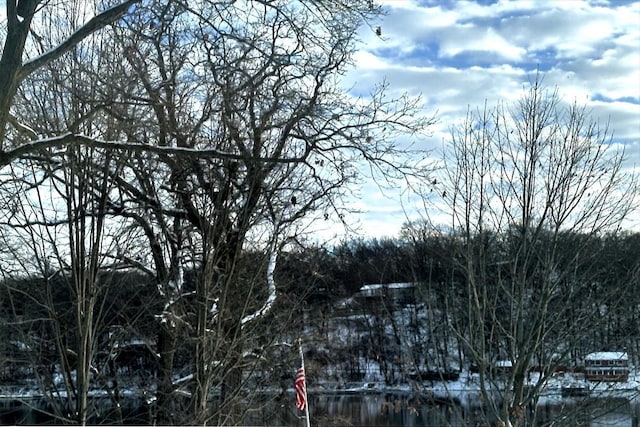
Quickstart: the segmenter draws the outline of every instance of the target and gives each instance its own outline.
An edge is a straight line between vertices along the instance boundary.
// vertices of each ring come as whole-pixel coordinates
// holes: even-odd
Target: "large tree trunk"
[[[176,423],[175,416],[175,404],[173,396],[174,389],[172,380],[173,370],[173,364],[177,343],[177,338],[175,328],[167,324],[161,324],[158,334],[157,350],[159,356],[158,365],[158,382],[156,396],[157,409],[155,422],[160,425],[164,425]]]
[[[4,139],[10,110],[19,81],[19,75],[22,68],[22,58],[26,39],[28,35],[32,16],[38,1],[36,0],[20,0],[22,14],[26,16],[23,20],[18,20],[16,9],[10,7],[14,3],[10,0],[7,6],[7,33],[0,60],[0,153],[4,148]]]

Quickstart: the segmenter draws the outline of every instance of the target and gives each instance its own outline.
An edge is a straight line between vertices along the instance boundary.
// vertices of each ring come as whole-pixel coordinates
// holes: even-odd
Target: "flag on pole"
[[[309,408],[306,387],[305,371],[304,356],[302,348],[302,340],[298,337],[299,353],[300,353],[301,365],[297,372],[295,381],[294,386],[296,393],[296,405],[299,409],[305,411],[306,427],[311,427],[310,422]]]
[[[306,405],[306,391],[305,372],[304,368],[300,368],[297,372],[295,381],[294,386],[296,393],[296,405],[299,410],[304,410]]]

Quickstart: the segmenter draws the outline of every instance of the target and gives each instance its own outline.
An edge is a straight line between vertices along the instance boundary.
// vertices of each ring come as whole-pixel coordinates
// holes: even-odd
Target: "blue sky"
[[[362,29],[360,35],[362,42],[356,57],[356,66],[348,76],[346,84],[360,93],[385,78],[394,91],[421,94],[426,102],[425,113],[437,113],[439,124],[433,128],[433,136],[426,141],[436,150],[441,148],[451,126],[463,118],[469,106],[493,105],[499,100],[514,101],[522,95],[523,84],[532,78],[538,69],[544,72],[544,83],[549,87],[557,86],[563,99],[586,105],[594,117],[609,122],[614,132],[614,142],[626,143],[628,156],[626,167],[632,168],[640,166],[640,1],[582,1],[576,0],[498,1],[375,0],[388,13],[378,22],[382,30],[382,37],[377,37],[369,27]],[[396,236],[406,218],[415,219],[422,206],[402,198],[401,191],[380,195],[374,186],[365,186],[363,199],[355,205],[365,211],[358,217],[362,233],[371,236]],[[640,220],[632,226],[640,230]]]

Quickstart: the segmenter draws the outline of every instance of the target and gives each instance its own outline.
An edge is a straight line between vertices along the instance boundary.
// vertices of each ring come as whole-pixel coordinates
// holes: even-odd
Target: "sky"
[[[385,16],[360,29],[360,42],[353,69],[345,78],[344,85],[356,94],[367,93],[372,86],[386,79],[392,92],[423,96],[426,116],[437,115],[438,123],[420,143],[432,149],[435,157],[448,137],[450,127],[461,121],[469,108],[495,104],[498,100],[515,101],[522,95],[524,86],[540,69],[547,87],[557,86],[563,99],[586,105],[594,118],[609,122],[614,132],[614,142],[625,143],[628,157],[626,168],[640,167],[640,1],[523,0],[499,1],[488,0],[468,1],[434,0],[374,0],[385,12]],[[376,185],[370,182],[363,185],[352,205],[362,213],[350,216],[350,223],[358,229],[355,234],[333,224],[320,224],[315,236],[321,239],[359,236],[378,237],[396,237],[407,220],[417,219],[424,211],[424,205],[408,195],[402,188],[382,194]],[[436,222],[447,223],[447,212],[433,211],[428,214]],[[640,215],[631,226],[640,231]],[[383,35],[376,36],[374,29],[379,24]],[[0,0],[2,15],[5,1]]]
[[[624,1],[581,1],[577,0],[499,1],[375,0],[387,14],[374,25],[380,25],[382,34],[379,38],[371,27],[363,27],[359,35],[361,40],[354,69],[347,76],[346,85],[361,93],[384,78],[394,91],[423,96],[426,114],[437,114],[438,124],[432,128],[432,136],[422,142],[440,151],[453,124],[460,122],[469,108],[495,105],[498,100],[515,101],[522,95],[524,86],[540,69],[547,87],[558,87],[562,99],[584,105],[590,110],[593,118],[608,121],[614,132],[614,142],[625,143],[628,157],[625,167],[632,168],[640,166],[640,2]],[[403,198],[401,189],[383,195],[372,185],[367,185],[362,192],[364,198],[355,204],[364,211],[358,215],[360,234],[372,237],[396,237],[406,219],[417,219],[423,206]],[[446,212],[431,212],[433,219],[446,221]],[[640,219],[631,226],[640,230]]]

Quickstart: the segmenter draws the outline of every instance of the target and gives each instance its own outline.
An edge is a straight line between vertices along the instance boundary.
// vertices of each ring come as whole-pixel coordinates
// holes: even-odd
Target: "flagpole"
[[[306,373],[304,361],[304,357],[302,347],[302,342],[301,338],[298,338],[299,350],[300,357],[301,361],[301,367],[303,370],[305,377],[304,397],[305,401],[305,411],[306,423],[306,427],[310,427],[309,403],[307,392]]]

